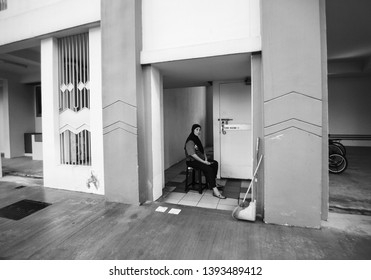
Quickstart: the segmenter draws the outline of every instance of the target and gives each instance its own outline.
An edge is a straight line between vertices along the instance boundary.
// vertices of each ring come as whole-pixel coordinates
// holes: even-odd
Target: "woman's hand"
[[[205,160],[201,158],[196,154],[192,154],[194,155],[191,155],[194,159],[206,165],[211,165],[210,161],[209,163],[207,159],[207,157]]]

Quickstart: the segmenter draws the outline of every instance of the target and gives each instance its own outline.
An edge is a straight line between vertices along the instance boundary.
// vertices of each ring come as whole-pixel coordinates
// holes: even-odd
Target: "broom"
[[[238,220],[242,220],[255,221],[256,217],[256,201],[253,197],[253,192],[252,190],[252,195],[250,203],[247,205],[245,205],[245,200],[246,202],[247,195],[252,186],[256,176],[256,174],[259,168],[263,156],[261,155],[257,166],[253,175],[253,177],[245,194],[243,201],[234,209],[232,213],[232,217]]]

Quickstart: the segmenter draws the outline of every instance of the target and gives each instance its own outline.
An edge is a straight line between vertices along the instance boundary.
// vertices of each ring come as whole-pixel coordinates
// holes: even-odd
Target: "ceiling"
[[[370,14],[371,8],[371,0],[326,0],[326,13],[327,35],[328,61],[328,71],[329,75],[371,75],[371,18]]]
[[[208,58],[193,59],[173,62],[157,63],[155,66],[160,69],[163,76],[164,84],[164,88],[171,88],[207,85],[209,81],[222,80],[245,80],[246,78],[251,76],[250,71],[250,54],[245,53],[241,54],[228,55]]]
[[[326,22],[328,66],[328,72],[330,76],[340,76],[371,75],[371,18],[370,14],[371,8],[371,0],[326,0]],[[250,70],[250,61],[249,54],[239,54],[235,55],[223,56],[211,59],[207,58],[161,63],[155,65],[164,73],[164,84],[165,88],[199,85],[206,85],[207,81],[235,79],[245,79],[251,75]]]
[[[363,58],[370,58],[371,54],[371,18],[370,14],[371,8],[371,0],[326,0],[327,33],[328,55],[328,60]]]
[[[326,0],[327,47],[328,49],[328,69],[329,75],[371,75],[371,17],[368,12],[371,11],[371,0]],[[209,58],[203,58],[156,64],[164,76],[164,86],[167,88],[206,85],[208,81],[218,80],[245,79],[251,75],[250,70],[250,55],[245,53]],[[30,75],[36,72],[40,73],[40,43],[21,48],[18,46],[4,46],[0,47],[0,72],[16,74],[22,76]]]
[[[16,75],[23,77],[30,75],[35,76],[34,73],[39,74],[41,66],[40,49],[40,45],[35,47],[28,48],[2,53],[0,53],[0,73],[4,73]],[[38,77],[40,75],[35,75]]]

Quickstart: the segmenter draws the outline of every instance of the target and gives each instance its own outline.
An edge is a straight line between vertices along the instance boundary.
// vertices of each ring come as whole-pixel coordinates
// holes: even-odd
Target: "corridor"
[[[185,189],[186,174],[185,169],[186,164],[184,160],[165,170],[165,187],[163,190],[163,195],[157,202],[162,202],[190,206],[194,206],[204,208],[226,210],[231,211],[241,202],[251,180],[223,179],[217,179],[218,185],[223,186],[222,194],[228,198],[226,199],[221,199],[217,198],[212,195],[212,190],[208,189],[203,190],[202,194],[199,194],[198,189],[198,185],[195,185],[195,189],[191,189],[186,194]],[[205,182],[205,178],[203,176],[203,182]],[[247,198],[251,198],[249,194]]]

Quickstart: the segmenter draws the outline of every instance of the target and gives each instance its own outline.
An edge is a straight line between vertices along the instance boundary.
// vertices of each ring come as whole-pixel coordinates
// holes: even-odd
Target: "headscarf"
[[[204,148],[199,138],[199,137],[194,134],[194,130],[199,127],[201,128],[202,127],[198,124],[193,124],[192,127],[191,132],[186,140],[185,145],[188,141],[192,140],[198,148],[199,152],[202,152],[200,153],[204,154]]]

